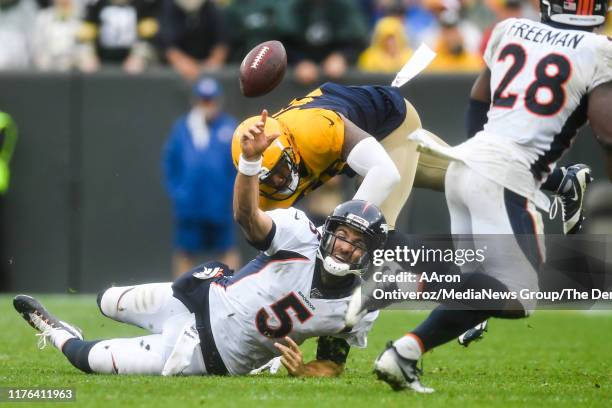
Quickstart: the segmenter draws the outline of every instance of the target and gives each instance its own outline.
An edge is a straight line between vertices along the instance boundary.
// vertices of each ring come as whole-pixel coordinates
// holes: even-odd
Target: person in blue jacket
[[[191,110],[175,122],[164,149],[163,166],[166,189],[172,201],[175,229],[174,239],[173,274],[176,278],[196,265],[196,254],[205,252],[215,253],[219,260],[234,269],[238,267],[240,261],[236,248],[232,208],[232,197],[235,172],[231,157],[231,144],[233,132],[237,125],[236,119],[222,111],[222,88],[216,80],[206,77],[199,80],[194,87],[194,102]]]

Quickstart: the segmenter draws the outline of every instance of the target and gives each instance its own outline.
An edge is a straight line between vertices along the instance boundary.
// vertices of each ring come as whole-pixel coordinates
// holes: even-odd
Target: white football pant
[[[121,287],[114,287],[106,290],[100,298],[100,308],[105,315],[117,321],[134,325],[144,329],[154,334],[145,336],[104,340],[94,345],[89,354],[89,363],[92,371],[98,373],[133,374],[143,374],[160,375],[178,340],[183,333],[185,327],[195,323],[194,315],[190,313],[186,306],[172,295],[171,282]],[[191,362],[181,374],[202,374],[206,372],[199,346],[194,349]]]
[[[481,264],[481,271],[497,279],[507,286],[509,290],[519,294],[522,289],[538,291],[538,278],[536,269],[544,260],[544,241],[542,219],[532,202],[506,189],[499,184],[477,173],[461,162],[452,162],[448,168],[445,180],[447,202],[450,214],[452,235],[473,235],[473,242],[455,238],[455,246],[461,248],[484,249],[485,260]],[[537,301],[518,298],[527,314],[534,310]],[[462,267],[462,272],[470,271]]]

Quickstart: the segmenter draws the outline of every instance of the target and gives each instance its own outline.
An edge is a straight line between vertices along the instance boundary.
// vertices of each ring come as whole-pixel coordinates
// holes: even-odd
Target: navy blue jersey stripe
[[[270,256],[266,255],[265,253],[261,253],[254,259],[247,264],[233,275],[221,278],[216,283],[224,287],[230,286],[238,282],[242,279],[246,277],[257,273],[264,269],[266,266],[272,262],[294,259],[307,260],[308,258],[296,252],[291,251],[281,250]]]
[[[550,172],[549,167],[552,163],[556,162],[570,146],[573,138],[576,136],[578,129],[586,123],[587,119],[588,95],[584,95],[575,111],[569,116],[561,130],[561,132],[555,135],[548,151],[541,155],[532,165],[530,170],[537,180],[542,180]]]
[[[504,189],[504,201],[508,217],[514,234],[518,244],[522,251],[537,272],[542,261],[539,250],[536,233],[537,229],[534,220],[527,210],[528,200],[525,198],[507,189]]]

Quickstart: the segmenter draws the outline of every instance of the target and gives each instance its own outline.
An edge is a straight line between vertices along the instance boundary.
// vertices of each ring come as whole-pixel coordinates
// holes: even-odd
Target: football
[[[260,44],[255,47],[246,55],[241,64],[240,69],[240,88],[243,95],[247,97],[256,97],[266,94],[275,88],[283,79],[287,66],[287,57],[285,49],[282,43],[278,41],[268,41]]]

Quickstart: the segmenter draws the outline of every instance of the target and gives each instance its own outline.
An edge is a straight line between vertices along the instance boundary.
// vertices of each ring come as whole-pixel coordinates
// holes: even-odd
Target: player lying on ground
[[[610,38],[592,33],[594,28],[604,23],[608,8],[608,0],[596,0],[578,5],[560,0],[541,0],[541,23],[523,19],[508,19],[496,25],[484,55],[487,66],[474,85],[472,96],[485,102],[488,107],[488,121],[481,132],[468,141],[452,149],[442,149],[441,153],[453,158],[446,175],[446,194],[453,234],[514,234],[516,244],[493,249],[493,256],[488,256],[479,271],[462,274],[460,291],[490,289],[501,292],[538,291],[537,270],[545,259],[538,235],[543,234],[540,214],[535,209],[543,204],[538,198],[539,188],[563,153],[570,147],[578,129],[588,121],[606,153],[608,177],[612,180],[612,43]],[[388,346],[375,362],[375,372],[395,389],[411,388],[421,392],[431,391],[420,384],[417,363],[424,353],[451,340],[467,329],[489,317],[520,318],[528,316],[535,309],[535,301],[519,298],[515,300],[494,300],[485,305],[477,301],[467,301],[457,310],[444,305],[437,307],[416,329]]]
[[[370,312],[353,329],[345,330],[344,318],[351,293],[361,282],[359,275],[369,266],[373,251],[383,246],[387,236],[385,220],[377,206],[364,201],[354,200],[339,205],[327,219],[322,236],[302,211],[292,208],[264,212],[258,208],[258,165],[241,163],[235,183],[234,214],[248,241],[263,252],[233,276],[229,276],[226,266],[215,262],[203,265],[184,275],[175,282],[110,288],[99,295],[98,302],[101,312],[112,319],[141,327],[151,332],[149,336],[93,341],[85,341],[73,326],[54,317],[33,298],[22,295],[15,297],[14,307],[42,336],[60,350],[74,366],[85,372],[125,374],[180,374],[241,375],[261,366],[275,356],[282,355],[281,361],[292,375],[333,376],[342,372],[350,346],[363,347],[378,312]],[[316,360],[304,365],[298,345],[310,337],[319,337]],[[263,133],[251,140],[247,134],[243,141],[243,152],[253,161],[260,157]]]

